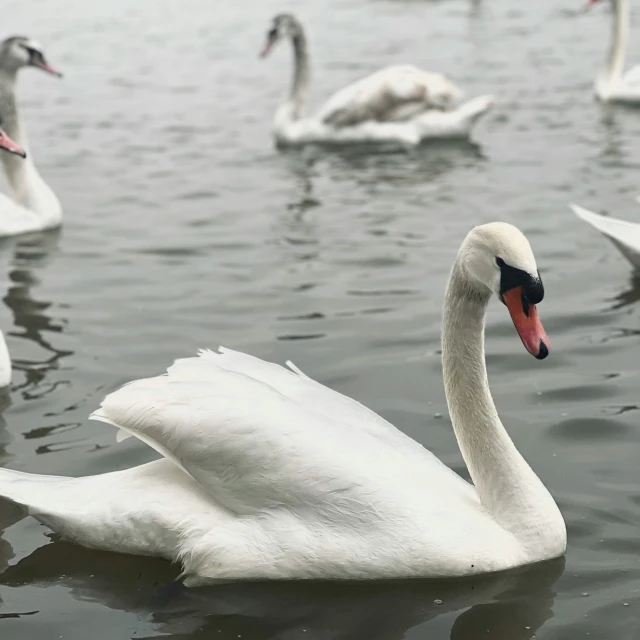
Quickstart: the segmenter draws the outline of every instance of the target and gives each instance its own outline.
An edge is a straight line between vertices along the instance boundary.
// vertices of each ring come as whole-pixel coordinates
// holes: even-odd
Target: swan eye
[[[496,263],[499,268],[501,268],[505,266],[505,263],[503,259],[499,257],[496,257]]]

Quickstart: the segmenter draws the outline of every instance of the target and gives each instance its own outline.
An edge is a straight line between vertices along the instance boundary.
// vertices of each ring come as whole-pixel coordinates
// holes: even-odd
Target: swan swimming
[[[630,19],[629,0],[610,0],[613,15],[611,41],[605,62],[596,79],[595,88],[597,97],[604,102],[613,102],[633,104],[640,103],[640,65],[635,66],[624,73],[624,69],[629,37],[629,27]],[[591,7],[597,4],[601,0],[589,0],[587,6]]]
[[[361,404],[314,381],[289,362],[289,369],[232,350],[201,351],[198,356],[177,360],[164,375],[135,381],[108,395],[92,418],[119,428],[118,439],[134,435],[162,455],[160,460],[119,471],[79,478],[44,476],[0,468],[0,495],[26,507],[30,515],[67,538],[85,546],[124,553],[159,556],[182,564],[186,586],[233,580],[294,579],[378,579],[463,576],[503,570],[560,556],[566,550],[566,526],[554,499],[518,451],[499,419],[489,388],[484,353],[484,319],[492,294],[504,303],[526,350],[540,360],[549,354],[549,342],[535,307],[543,299],[544,289],[529,242],[517,228],[501,222],[474,227],[460,247],[445,293],[442,340],[442,359],[445,390],[454,432],[474,484],[462,479],[425,448]]]
[[[424,71],[412,65],[397,65],[384,68],[335,93],[314,116],[303,116],[310,80],[310,67],[307,38],[303,26],[293,14],[279,14],[274,18],[260,57],[266,57],[280,39],[289,38],[294,56],[294,72],[290,96],[277,110],[274,121],[274,135],[278,146],[290,146],[317,143],[349,144],[356,143],[399,143],[414,146],[427,139],[468,137],[474,124],[493,104],[492,96],[480,96],[457,107],[452,105],[463,93],[442,74]]]
[[[1,158],[12,193],[12,197],[0,193],[0,237],[11,236],[58,227],[62,221],[62,207],[56,195],[40,175],[30,153],[25,160],[1,153]],[[15,36],[6,39],[0,43],[0,110],[7,133],[28,153],[29,149],[25,128],[19,116],[15,90],[18,71],[25,67],[35,67],[57,77],[62,75],[49,65],[39,44],[25,37]]]
[[[12,378],[12,365],[4,334],[0,329],[0,388],[5,388],[10,385]],[[10,154],[18,156],[24,160],[27,157],[25,151],[6,134],[4,130],[0,128],[0,148]],[[0,116],[0,127],[2,126],[2,119]]]

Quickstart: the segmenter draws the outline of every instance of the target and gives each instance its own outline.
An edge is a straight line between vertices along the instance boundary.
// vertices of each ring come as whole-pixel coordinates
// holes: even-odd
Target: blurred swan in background
[[[12,193],[12,197],[0,193],[0,236],[11,236],[29,232],[45,230],[60,225],[62,218],[62,207],[56,195],[40,175],[30,153],[25,160],[8,154],[1,154],[1,158]],[[60,78],[61,74],[49,65],[39,45],[26,37],[16,36],[5,39],[0,45],[0,109],[6,131],[25,151],[29,151],[25,129],[19,115],[16,97],[16,86],[18,70],[25,67],[35,67]]]
[[[570,207],[577,217],[589,224],[610,240],[623,255],[636,269],[640,271],[640,224],[605,216],[599,214],[572,203]]]
[[[291,41],[294,57],[294,74],[289,96],[276,112],[274,123],[274,133],[277,143],[284,146],[318,143],[396,142],[413,145],[430,138],[468,137],[475,122],[494,104],[490,96],[478,97],[456,107],[452,106],[463,92],[442,74],[424,71],[412,65],[399,65],[386,67],[338,91],[312,116],[304,116],[307,95],[310,82],[310,64],[306,34],[299,20],[291,14],[279,14],[273,19],[261,56],[265,57],[283,37]]]
[[[640,103],[640,65],[635,66],[625,73],[624,68],[628,45],[630,17],[629,0],[609,0],[612,8],[613,18],[610,45],[605,62],[596,80],[595,89],[597,97],[604,102]],[[596,5],[601,0],[589,0],[588,7]]]

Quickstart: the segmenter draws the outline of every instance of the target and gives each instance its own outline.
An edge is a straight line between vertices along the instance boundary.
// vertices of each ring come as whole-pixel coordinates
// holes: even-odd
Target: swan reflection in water
[[[58,385],[46,382],[48,373],[59,368],[59,361],[73,352],[55,348],[48,339],[46,333],[61,333],[65,323],[53,319],[47,312],[53,303],[35,299],[33,289],[40,284],[39,272],[46,268],[57,251],[60,234],[58,230],[46,232],[4,240],[0,246],[0,253],[12,255],[5,263],[9,284],[3,300],[13,318],[13,328],[4,311],[2,328],[7,332],[13,372],[13,385],[0,394],[0,466],[5,466],[11,457],[7,452],[7,447],[13,438],[8,429],[3,413],[11,404],[11,392],[19,391],[26,400],[47,394]],[[44,351],[44,356],[36,359],[16,356],[15,339],[26,339]],[[28,353],[33,354],[34,350],[30,349]]]
[[[401,640],[411,628],[430,637],[470,640],[492,638],[530,640],[553,615],[555,593],[554,586],[564,570],[564,558],[513,571],[469,579],[433,581],[351,582],[290,582],[232,583],[189,590],[171,582],[177,571],[162,561],[93,551],[56,539],[0,573],[0,584],[11,593],[12,610],[0,606],[0,614],[15,614],[47,609],[45,601],[53,588],[75,601],[78,608],[87,602],[98,603],[107,608],[136,614],[138,630],[134,637],[141,638],[167,634],[186,639],[223,638],[337,640]],[[35,590],[28,587],[48,587]]]
[[[44,351],[44,356],[40,358],[20,358],[15,356],[15,349],[12,354],[13,370],[22,372],[24,377],[22,381],[15,384],[13,389],[21,392],[24,399],[40,397],[51,392],[59,383],[45,384],[47,375],[50,371],[58,369],[62,358],[72,355],[72,351],[57,348],[51,343],[47,334],[58,334],[64,330],[64,320],[54,319],[48,312],[53,302],[38,300],[32,292],[40,283],[39,273],[45,269],[57,252],[60,236],[60,230],[48,231],[5,241],[13,247],[13,256],[9,265],[8,278],[10,283],[3,300],[13,315],[14,328],[7,332],[11,338],[27,339]]]
[[[376,194],[382,185],[397,187],[422,187],[426,184],[436,184],[441,177],[450,171],[474,167],[489,160],[482,146],[473,140],[452,140],[446,142],[434,141],[414,149],[403,151],[393,147],[377,147],[373,153],[369,147],[360,145],[334,147],[329,149],[325,146],[312,146],[301,149],[288,149],[281,157],[285,167],[292,175],[292,195],[286,209],[294,214],[294,220],[300,220],[307,211],[323,204],[320,195],[314,188],[314,182],[327,172],[334,186],[342,184],[351,190],[354,183],[360,185],[367,193]]]
[[[613,304],[610,306],[611,310],[616,310],[635,304],[640,301],[640,273],[634,272],[629,281],[627,288],[619,293],[613,298],[610,300]]]

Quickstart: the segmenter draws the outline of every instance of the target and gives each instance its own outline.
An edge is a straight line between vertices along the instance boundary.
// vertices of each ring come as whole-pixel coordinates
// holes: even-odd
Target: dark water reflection
[[[489,637],[507,637],[513,640],[530,639],[552,614],[556,583],[565,568],[563,559],[522,570],[486,577],[454,581],[370,583],[261,583],[238,585],[230,584],[191,590],[170,582],[175,577],[167,565],[153,560],[141,560],[134,563],[125,557],[88,551],[56,540],[4,571],[2,581],[6,586],[68,588],[75,599],[100,603],[108,608],[136,614],[140,624],[153,628],[153,635],[135,635],[140,638],[166,634],[176,638],[298,638],[348,640],[369,639],[401,639],[411,629],[418,634],[429,629],[453,640],[470,640]],[[437,617],[445,618],[441,624],[436,622]],[[19,618],[14,618],[17,630]]]

